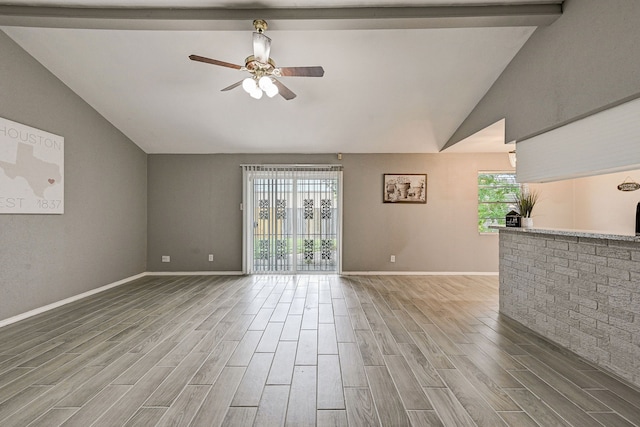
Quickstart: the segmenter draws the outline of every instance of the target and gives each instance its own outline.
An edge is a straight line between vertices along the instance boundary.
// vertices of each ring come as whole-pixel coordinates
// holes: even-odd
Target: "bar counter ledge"
[[[531,229],[498,227],[499,233],[500,312],[522,324],[549,340],[568,349],[597,366],[609,371],[640,388],[640,236],[611,234],[572,230]]]

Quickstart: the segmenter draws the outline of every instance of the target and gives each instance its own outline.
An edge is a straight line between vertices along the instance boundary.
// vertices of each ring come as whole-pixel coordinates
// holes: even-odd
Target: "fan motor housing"
[[[268,63],[263,63],[259,61],[252,55],[247,57],[245,61],[245,67],[248,71],[252,73],[273,74],[276,67],[274,62],[270,57]]]

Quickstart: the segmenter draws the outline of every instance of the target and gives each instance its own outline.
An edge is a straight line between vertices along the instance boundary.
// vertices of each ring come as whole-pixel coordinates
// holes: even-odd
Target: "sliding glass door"
[[[271,273],[340,272],[340,202],[341,172],[337,167],[315,166],[244,166],[244,213],[245,217],[244,272],[249,273]]]

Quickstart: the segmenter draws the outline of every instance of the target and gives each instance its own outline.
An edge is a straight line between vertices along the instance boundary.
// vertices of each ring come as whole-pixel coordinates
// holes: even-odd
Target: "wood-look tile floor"
[[[280,426],[406,426],[621,426],[640,425],[640,393],[574,356],[542,340],[523,327],[497,314],[497,277],[345,277],[319,276],[186,277],[147,277],[0,329],[0,426]]]

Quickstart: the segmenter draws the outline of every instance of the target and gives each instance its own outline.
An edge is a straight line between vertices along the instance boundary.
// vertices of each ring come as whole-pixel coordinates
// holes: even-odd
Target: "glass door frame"
[[[343,216],[342,212],[343,198],[343,177],[341,165],[241,165],[243,169],[243,199],[241,207],[243,218],[243,237],[242,270],[243,274],[342,274],[342,242]],[[316,173],[326,180],[328,174],[336,174],[338,191],[337,197],[336,242],[336,254],[337,260],[336,271],[316,271],[298,270],[296,262],[292,263],[292,271],[265,272],[253,270],[254,238],[253,239],[254,219],[253,214],[255,210],[253,192],[253,183],[255,179],[274,179],[273,172],[280,168],[288,175],[297,171],[304,172],[306,176],[283,177],[283,179],[293,179],[292,187],[294,191],[292,198],[295,202],[293,208],[295,213],[297,209],[297,180],[307,178],[311,174]],[[293,253],[297,254],[297,238],[293,238]],[[293,223],[294,229],[297,234],[297,215],[293,215]],[[261,166],[267,168],[264,173],[259,170]],[[319,169],[323,166],[327,169]],[[257,168],[252,170],[249,168]]]

